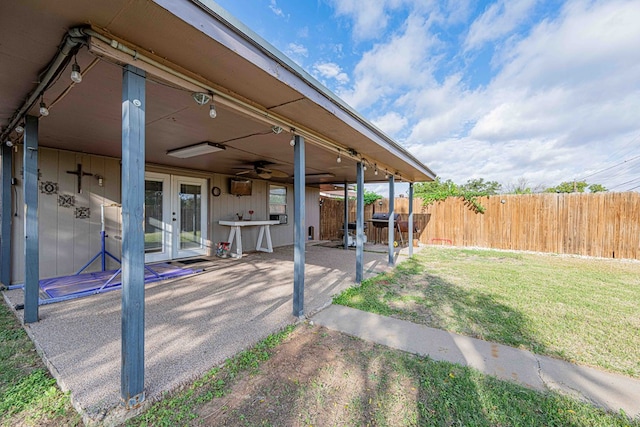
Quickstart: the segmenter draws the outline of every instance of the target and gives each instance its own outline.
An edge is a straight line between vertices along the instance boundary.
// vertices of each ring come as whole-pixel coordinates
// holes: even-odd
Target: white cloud
[[[335,79],[340,85],[345,84],[349,82],[349,78],[347,74],[343,72],[341,68],[338,64],[330,62],[325,63],[319,63],[315,64],[313,68],[316,74],[322,78]]]
[[[402,116],[396,112],[392,111],[388,113],[376,118],[372,119],[372,123],[384,132],[389,135],[393,135],[401,131],[407,126],[408,122],[407,118]]]
[[[334,7],[337,15],[348,16],[354,20],[353,34],[356,39],[361,39],[374,38],[381,35],[381,30],[385,30],[388,20],[388,16],[385,10],[387,1],[381,1],[369,2],[365,5],[359,0],[333,0]]]
[[[469,2],[460,0],[460,13],[456,14],[454,0],[437,9],[411,9],[402,25],[385,36],[382,30],[390,23],[386,13],[402,6],[410,7],[410,0],[380,1],[369,11],[354,0],[335,0],[337,14],[353,17],[355,38],[373,37],[376,28],[380,39],[362,55],[355,67],[350,84],[339,91],[340,96],[389,134],[403,136],[403,143],[413,154],[445,179],[450,178],[459,183],[480,177],[508,184],[524,178],[534,186],[551,186],[560,182],[580,178],[637,154],[640,137],[640,28],[640,3],[636,0],[569,0],[555,14],[537,15],[535,0],[499,0],[487,8],[472,24],[458,51],[450,52],[456,42],[442,36],[442,29],[468,19]],[[493,75],[483,86],[470,86],[470,70],[450,66],[452,60],[466,56],[466,50],[479,49],[491,43],[493,55],[487,67]],[[587,179],[610,187],[640,176],[639,160]]]
[[[488,7],[483,14],[478,17],[471,25],[464,43],[465,49],[475,49],[481,47],[486,43],[497,40],[510,33],[524,21],[528,18],[531,9],[535,6],[536,0],[500,0]]]
[[[277,6],[276,0],[270,0],[270,4],[269,7],[273,13],[277,16],[285,18],[285,15],[282,9]]]
[[[382,98],[395,94],[399,96],[401,92],[413,87],[421,87],[434,81],[432,76],[435,58],[431,55],[433,47],[439,43],[436,37],[429,34],[430,21],[419,15],[412,15],[406,20],[403,32],[393,35],[387,43],[376,44],[371,51],[365,53],[356,67],[354,72],[356,79],[354,86],[349,90],[343,91],[340,95],[351,105],[357,109],[363,108]]]
[[[287,45],[286,53],[291,56],[300,56],[307,57],[308,55],[308,49],[303,45],[296,43],[289,43],[288,47]]]

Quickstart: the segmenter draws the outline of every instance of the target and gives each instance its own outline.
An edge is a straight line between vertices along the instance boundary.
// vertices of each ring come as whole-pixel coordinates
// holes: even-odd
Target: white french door
[[[194,178],[157,173],[147,172],[145,176],[145,262],[163,261],[207,254],[206,240],[207,236],[207,183],[205,179]]]

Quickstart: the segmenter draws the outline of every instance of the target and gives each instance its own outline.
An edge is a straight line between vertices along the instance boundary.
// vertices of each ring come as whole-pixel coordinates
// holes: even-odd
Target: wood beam
[[[363,279],[364,267],[364,259],[363,261],[364,253],[364,166],[363,162],[358,162],[356,165],[356,178],[357,182],[356,205],[356,283],[361,283]]]
[[[0,252],[0,282],[5,286],[10,286],[11,276],[11,252],[12,232],[11,228],[13,200],[12,191],[12,178],[13,148],[8,146],[2,140],[2,160],[1,205]]]
[[[122,103],[122,280],[121,357],[121,399],[127,409],[135,408],[145,400],[144,383],[144,315],[145,311],[144,290],[144,224],[145,120],[146,101],[145,96],[145,71],[127,64],[123,70]]]
[[[300,317],[304,315],[304,285],[306,237],[305,228],[305,143],[303,136],[295,135],[294,156],[294,279],[293,302],[293,316]]]
[[[388,265],[393,266],[395,262],[394,259],[394,246],[395,234],[396,226],[394,218],[394,197],[395,199],[394,190],[394,175],[390,173],[389,178],[389,206],[388,229]]]
[[[24,173],[23,188],[24,212],[24,234],[25,242],[24,251],[25,273],[24,292],[25,296],[24,305],[24,323],[38,322],[39,318],[39,245],[38,212],[38,118],[34,116],[26,116],[25,121],[23,164]]]

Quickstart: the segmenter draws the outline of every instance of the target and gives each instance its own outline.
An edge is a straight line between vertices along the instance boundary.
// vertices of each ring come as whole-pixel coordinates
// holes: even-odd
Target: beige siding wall
[[[72,274],[86,264],[101,249],[100,234],[101,226],[100,205],[105,204],[119,203],[120,193],[120,167],[118,159],[114,159],[56,150],[41,148],[39,152],[39,166],[40,174],[38,199],[40,266],[40,278],[46,278]],[[12,232],[12,283],[22,282],[24,278],[24,217],[22,169],[23,161],[21,146],[18,152],[14,154],[15,174],[18,179],[14,194],[14,205],[18,208],[13,217]],[[111,253],[120,258],[121,238],[120,208],[107,208],[105,212],[106,246]],[[83,171],[95,175],[82,177],[82,193],[77,192],[77,176],[66,172],[76,170],[78,164],[83,164]],[[89,218],[78,218],[76,213],[85,208],[89,209]],[[68,199],[73,197],[73,205],[59,202],[60,197]],[[52,189],[43,187],[47,183],[57,187],[57,192],[47,191]],[[106,263],[108,268],[117,268],[115,261],[110,260]],[[102,188],[98,183],[96,175],[104,176]],[[96,260],[92,270],[100,269],[100,261]]]
[[[41,148],[39,152],[40,185],[49,182],[57,185],[57,193],[47,193],[42,187],[39,191],[39,222],[40,278],[46,278],[74,274],[101,250],[100,235],[101,226],[100,205],[120,203],[121,174],[120,160],[116,159],[58,150]],[[238,197],[229,194],[228,182],[229,176],[192,171],[148,166],[146,170],[184,176],[195,176],[208,179],[209,203],[208,223],[210,254],[214,254],[216,243],[228,240],[229,228],[218,224],[218,220],[233,220],[240,211],[247,218],[249,210],[253,210],[252,220],[269,219],[268,203],[269,181],[253,180],[253,192],[251,196]],[[12,283],[21,283],[24,279],[24,219],[22,167],[23,161],[21,146],[14,156],[14,176],[19,179],[14,188],[12,234]],[[119,258],[121,257],[121,209],[117,207],[105,207],[106,249]],[[271,227],[273,246],[278,246],[293,244],[293,186],[287,186],[287,207],[288,223]],[[306,234],[313,225],[315,238],[319,238],[320,223],[319,212],[319,190],[308,187],[306,198]],[[246,251],[255,249],[258,233],[258,227],[243,228],[243,246]],[[83,171],[95,175],[82,177],[82,194],[77,193],[77,176],[66,172],[76,170],[78,164],[82,164]],[[76,208],[89,208],[89,218],[76,218]],[[59,196],[74,198],[74,207],[59,203]],[[215,185],[222,190],[219,197],[212,196],[210,191]],[[87,271],[96,271],[100,269],[100,261],[98,258]],[[114,269],[119,266],[116,262],[108,258],[107,269]],[[103,176],[103,187],[99,186],[97,175]]]

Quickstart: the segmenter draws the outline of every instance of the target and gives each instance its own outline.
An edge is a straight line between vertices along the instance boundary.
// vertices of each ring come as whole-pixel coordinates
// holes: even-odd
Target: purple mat
[[[109,279],[115,274],[117,270],[110,270],[110,271],[87,273],[40,280],[40,288],[51,298],[58,298],[81,293],[88,293],[100,290]],[[182,268],[164,263],[151,265],[147,266],[157,274],[153,274],[149,269],[145,269],[145,283],[153,282],[195,273],[199,271],[188,268]],[[120,272],[108,285],[104,287],[101,291],[119,289],[122,283]]]

